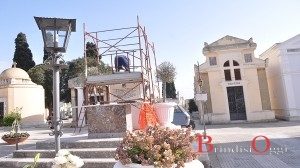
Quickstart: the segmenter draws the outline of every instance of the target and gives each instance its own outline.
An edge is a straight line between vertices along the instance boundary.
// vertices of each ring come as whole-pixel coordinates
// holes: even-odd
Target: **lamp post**
[[[207,99],[207,94],[204,93],[204,91],[202,91],[203,83],[203,81],[200,77],[198,81],[198,82],[200,90],[200,97],[201,97],[200,99],[202,111],[203,116],[202,114],[203,124],[203,132],[204,130],[203,135],[204,139],[206,139],[206,132],[205,117],[205,112],[204,101],[208,100]]]
[[[76,32],[76,19],[70,19],[52,18],[38,17],[34,17],[39,29],[42,33],[44,43],[44,47],[47,52],[51,55],[45,62],[45,66],[53,69],[53,111],[54,117],[52,120],[54,127],[54,129],[50,135],[55,136],[55,148],[56,154],[60,149],[60,137],[63,133],[61,130],[62,124],[60,116],[59,105],[60,98],[59,79],[59,70],[67,67],[64,60],[62,59],[62,55],[58,53],[65,53],[66,51],[69,39],[71,32]]]
[[[199,87],[199,93],[197,99],[198,101],[199,99],[202,113],[203,131],[204,129],[203,136],[205,140],[206,138],[206,131],[205,118],[205,114],[206,108],[204,106],[204,102],[207,101],[207,94],[202,90],[203,84],[204,83],[202,79],[201,80],[201,76],[199,63],[198,61],[198,82],[197,80]]]

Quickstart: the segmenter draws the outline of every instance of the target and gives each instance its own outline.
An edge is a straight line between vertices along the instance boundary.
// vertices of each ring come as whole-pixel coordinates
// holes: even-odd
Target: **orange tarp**
[[[154,126],[157,122],[158,124],[158,120],[154,110],[153,106],[149,104],[142,104],[140,110],[139,120],[138,122],[141,130],[143,130],[147,128],[147,126]]]

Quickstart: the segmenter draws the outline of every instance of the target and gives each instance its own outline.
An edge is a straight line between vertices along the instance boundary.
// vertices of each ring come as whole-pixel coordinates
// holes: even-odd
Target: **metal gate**
[[[245,120],[247,119],[246,114],[245,103],[244,98],[243,87],[241,86],[237,86],[235,87],[227,87],[227,92],[228,100],[230,115],[230,120]]]

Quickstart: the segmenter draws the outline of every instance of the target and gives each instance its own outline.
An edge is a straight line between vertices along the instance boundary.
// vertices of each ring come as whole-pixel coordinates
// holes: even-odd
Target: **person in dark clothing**
[[[130,61],[128,57],[124,55],[117,55],[115,58],[115,68],[118,73],[120,70],[130,71],[129,70]]]

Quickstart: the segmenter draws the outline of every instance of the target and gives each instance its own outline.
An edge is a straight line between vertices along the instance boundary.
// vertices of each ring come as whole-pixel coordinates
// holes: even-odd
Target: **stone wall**
[[[132,117],[131,110],[132,106],[129,104],[119,104],[113,105],[109,104],[111,105],[100,105],[88,107],[86,108],[87,112],[88,134],[88,138],[104,138],[123,137],[125,134],[126,130],[128,130],[132,131]]]

